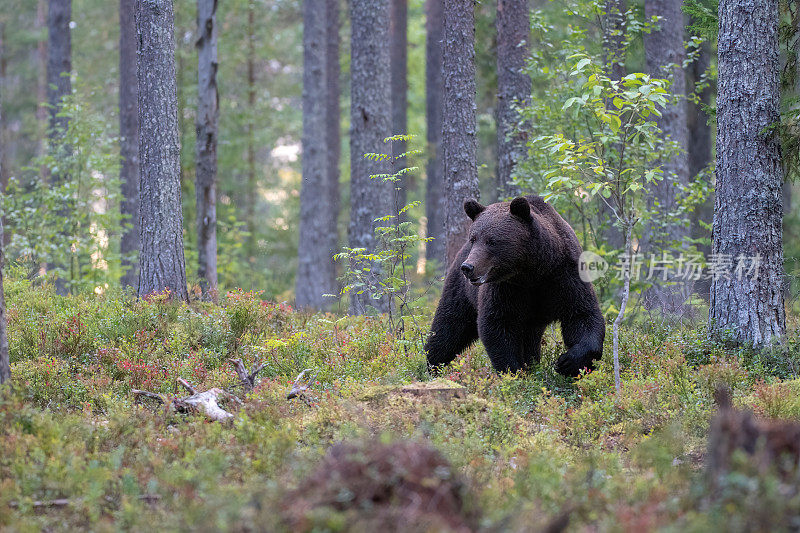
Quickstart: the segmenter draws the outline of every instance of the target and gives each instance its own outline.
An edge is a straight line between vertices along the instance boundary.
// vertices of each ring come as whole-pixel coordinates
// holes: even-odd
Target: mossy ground
[[[770,524],[789,528],[800,512],[798,498],[775,479],[744,468],[733,474],[722,498],[709,499],[702,470],[714,388],[721,382],[732,388],[735,403],[766,417],[800,418],[800,352],[792,338],[781,351],[759,353],[710,343],[702,326],[663,326],[636,320],[622,330],[623,391],[615,395],[609,346],[596,370],[577,380],[564,379],[551,369],[562,348],[556,327],[547,332],[542,365],[523,376],[496,376],[479,344],[466,352],[442,376],[466,388],[464,399],[397,393],[400,385],[429,380],[421,348],[395,339],[381,319],[295,312],[287,305],[262,301],[257,293],[229,292],[219,304],[177,305],[158,295],[143,301],[121,293],[64,298],[20,280],[7,281],[13,388],[0,394],[0,527],[14,531],[63,530],[286,530],[292,505],[287,496],[301,490],[332,445],[343,441],[368,449],[378,443],[413,441],[432,446],[441,453],[463,485],[464,506],[477,529],[534,531],[566,512],[574,530],[754,529]],[[198,388],[223,387],[242,396],[244,403],[231,426],[166,411],[162,406],[134,404],[132,388],[179,395],[176,378],[183,377]],[[323,507],[309,512],[304,528],[318,530],[352,530],[360,510]],[[256,390],[243,396],[228,359],[267,363]],[[310,404],[285,398],[293,379],[304,367],[316,370]],[[40,508],[33,504],[65,498],[68,505]]]

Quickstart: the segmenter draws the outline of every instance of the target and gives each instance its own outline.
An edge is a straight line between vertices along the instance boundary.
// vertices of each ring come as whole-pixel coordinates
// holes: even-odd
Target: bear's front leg
[[[601,359],[605,334],[605,322],[598,309],[596,313],[588,313],[574,316],[562,321],[562,333],[567,352],[561,355],[555,365],[557,372],[568,377],[575,377],[585,368],[591,370],[593,366],[593,361]]]
[[[525,369],[525,343],[523,339],[523,329],[513,318],[494,312],[488,312],[481,310],[478,317],[478,333],[495,370],[500,373],[509,372],[518,372]]]

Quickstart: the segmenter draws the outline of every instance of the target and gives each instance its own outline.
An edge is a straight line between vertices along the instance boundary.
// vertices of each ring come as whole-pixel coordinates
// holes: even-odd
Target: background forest
[[[779,0],[147,0],[0,0],[0,184],[4,189],[0,268],[0,398],[0,529],[18,530],[503,531],[797,530],[800,519],[800,339],[798,335],[800,228],[794,183],[800,163],[800,12],[795,1]],[[495,374],[480,342],[466,349],[434,379],[423,347],[446,267],[466,238],[465,198],[488,203],[539,193],[570,223],[594,264],[609,269],[593,280],[608,327],[603,358],[573,380],[553,369],[566,346],[555,324],[544,333],[541,363],[520,374]]]

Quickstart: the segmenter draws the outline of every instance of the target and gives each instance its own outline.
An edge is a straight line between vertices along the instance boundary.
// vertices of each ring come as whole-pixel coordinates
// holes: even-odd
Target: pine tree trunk
[[[42,156],[45,154],[45,145],[44,140],[46,137],[48,116],[47,105],[47,69],[48,65],[47,38],[42,38],[37,41],[36,62],[37,60],[37,106],[36,110],[37,128],[37,135],[39,142],[37,155]],[[35,23],[35,28],[38,35],[46,27],[47,21],[47,4],[48,0],[37,0],[37,13]],[[44,169],[41,175],[45,175]]]
[[[48,36],[47,99],[49,106],[49,114],[50,140],[54,139],[67,127],[67,117],[58,117],[61,107],[61,101],[63,97],[71,93],[71,34],[69,25],[71,18],[71,0],[49,0],[48,19]]]
[[[68,117],[59,115],[62,109],[62,99],[71,94],[71,34],[69,25],[71,20],[71,0],[50,0],[48,10],[48,31],[47,98],[49,109],[49,129],[48,136],[50,153],[58,160],[63,160],[71,150],[60,141],[68,126]],[[49,266],[55,270],[63,269],[66,273],[55,278],[55,287],[58,294],[65,295],[69,292],[68,287],[70,265],[53,264]],[[60,170],[50,177],[55,187],[70,179],[64,171]],[[69,215],[69,206],[65,204],[59,208],[58,213],[67,219]],[[68,240],[68,229],[61,231],[62,245],[66,247]]]
[[[531,78],[524,72],[528,55],[530,36],[530,20],[528,0],[498,0],[496,17],[497,37],[497,73],[498,97],[496,113],[497,121],[497,182],[496,187],[498,198],[515,197],[521,192],[512,182],[512,173],[517,162],[524,158],[526,151],[525,134],[513,133],[519,121],[518,108],[526,106],[530,101],[532,86]]]
[[[256,181],[255,156],[255,121],[256,111],[255,106],[256,102],[255,45],[255,2],[250,2],[248,8],[248,19],[247,70],[248,98],[248,108],[250,112],[247,124],[247,173],[245,187],[245,224],[248,234],[245,250],[249,262],[254,264],[257,251],[257,242],[255,234]]]
[[[759,259],[757,274],[737,276],[732,270],[729,278],[722,276],[712,279],[709,321],[712,334],[724,338],[729,330],[739,342],[762,346],[778,341],[785,335],[785,313],[782,293],[783,277],[781,186],[783,179],[779,138],[773,126],[779,122],[779,58],[777,34],[778,0],[720,0],[719,8],[716,195],[711,258],[730,258],[736,266],[739,256]]]
[[[140,243],[138,295],[141,297],[168,289],[173,297],[188,301],[183,243],[180,179],[180,147],[178,127],[173,0],[136,0],[139,123],[140,139]]]
[[[216,18],[217,0],[198,0],[197,7],[198,38],[196,44],[198,52],[198,106],[196,120],[196,203],[198,262],[198,275],[204,299],[217,300],[217,232],[216,201],[217,179],[217,150],[219,111],[219,100],[216,77],[218,68],[217,47],[218,28]]]
[[[391,46],[390,50],[391,66],[392,135],[403,134],[408,134],[407,117],[407,93],[408,89],[407,72],[407,49],[408,45],[407,36],[407,0],[391,0],[391,13],[390,34]],[[405,167],[405,158],[396,159],[406,151],[406,142],[396,141],[392,143],[392,151],[395,159],[393,163],[395,171]],[[399,190],[398,201],[401,209],[406,203],[408,184],[407,175],[403,175],[396,186]]]
[[[382,141],[391,134],[391,85],[389,44],[390,0],[350,0],[351,33],[351,173],[349,243],[350,248],[364,248],[372,252],[376,245],[374,230],[376,226],[375,219],[389,214],[392,194],[390,185],[370,176],[388,173],[391,168],[387,161],[374,161],[363,158],[366,153],[386,153],[389,147]],[[388,310],[388,300],[373,300],[369,290],[360,295],[351,295],[351,313],[364,314],[371,306],[381,311]]]
[[[122,231],[120,250],[123,257],[122,264],[126,270],[121,279],[122,286],[135,288],[138,280],[138,260],[137,256],[139,248],[139,156],[137,59],[136,54],[136,29],[134,12],[135,0],[120,0],[120,75],[119,106],[121,173],[121,214],[127,217],[126,222],[129,226]]]
[[[477,153],[475,37],[474,0],[444,0],[444,48],[443,52],[444,98],[443,132],[442,136],[446,198],[445,219],[446,247],[446,264],[450,265],[466,239],[470,221],[464,212],[463,204],[466,199],[479,197],[477,169]]]
[[[11,378],[8,342],[7,337],[7,326],[6,309],[3,285],[3,271],[5,263],[4,244],[3,217],[0,215],[0,386]],[[2,116],[3,102],[3,93],[4,85],[0,83],[0,124],[3,124]],[[2,138],[0,138],[0,165],[5,161],[4,157],[5,147],[2,143]],[[2,55],[3,49],[3,44],[0,40],[0,55]],[[4,173],[4,169],[0,167],[0,173]],[[0,77],[0,82],[4,80]]]
[[[699,173],[705,169],[711,161],[712,151],[712,132],[709,123],[709,117],[700,104],[710,105],[714,89],[711,85],[701,90],[699,94],[700,103],[687,102],[687,123],[689,135],[688,147],[689,175],[691,180],[695,180]],[[701,204],[696,206],[691,215],[690,233],[693,239],[711,239],[710,231],[701,225],[700,221],[708,222],[713,219],[714,200],[712,194]],[[689,85],[691,91],[700,80],[710,65],[710,53],[708,44],[704,43],[701,47],[697,60],[692,63],[688,73],[691,77]],[[700,280],[695,283],[693,288],[696,294],[707,300],[710,293],[710,280]],[[710,246],[698,243],[697,250],[707,257],[711,252]]]
[[[296,284],[296,303],[299,308],[326,309],[331,302],[323,295],[335,293],[336,285],[334,264],[330,251],[330,220],[331,200],[329,194],[327,110],[328,97],[327,56],[327,0],[303,0],[303,123],[302,150],[302,183],[300,201],[298,264]]]
[[[689,220],[682,222],[668,219],[678,213],[682,187],[689,183],[687,114],[686,109],[686,79],[682,64],[685,59],[684,42],[684,16],[681,10],[682,0],[646,0],[645,5],[645,16],[648,20],[655,16],[659,16],[658,29],[643,36],[647,67],[650,75],[655,78],[671,79],[671,93],[677,97],[677,101],[672,101],[661,110],[662,116],[655,119],[664,137],[677,144],[678,152],[668,160],[662,161],[663,179],[652,186],[650,202],[657,213],[649,227],[644,253],[659,256],[662,251],[674,251],[674,243],[680,243],[689,236]],[[646,303],[649,307],[657,307],[673,315],[682,315],[685,310],[684,302],[689,295],[686,284],[666,286],[656,284],[647,292]]]
[[[627,51],[625,47],[627,0],[606,0],[604,4],[604,13],[601,19],[602,29],[602,37],[606,66],[606,73],[613,80],[619,80],[626,75],[625,63]],[[606,203],[598,199],[597,203],[598,213],[598,236],[599,244],[615,249],[620,249],[625,246],[624,235],[611,221],[616,218]],[[608,101],[607,106],[612,104]]]
[[[441,138],[443,123],[443,79],[442,66],[443,44],[443,18],[444,0],[426,0],[426,123],[428,159],[426,169],[426,193],[425,198],[427,222],[425,235],[433,240],[426,243],[426,260],[438,262],[440,267],[445,265],[445,254],[444,215],[445,211],[443,175],[444,176]]]
[[[606,0],[604,6],[605,12],[602,18],[602,36],[606,62],[609,66],[608,76],[613,80],[620,80],[625,74],[625,59],[626,51],[624,46],[626,27],[626,18],[627,4],[626,0]]]
[[[341,134],[340,79],[340,11],[339,0],[326,0],[327,15],[326,28],[326,74],[327,78],[326,89],[326,126],[328,150],[328,159],[326,171],[327,189],[327,194],[330,205],[329,213],[330,217],[326,234],[329,239],[328,249],[331,258],[339,251],[339,241],[338,224],[340,208],[340,189],[339,184],[340,172]],[[338,293],[338,285],[334,284],[334,294]],[[336,272],[334,263],[334,277]]]

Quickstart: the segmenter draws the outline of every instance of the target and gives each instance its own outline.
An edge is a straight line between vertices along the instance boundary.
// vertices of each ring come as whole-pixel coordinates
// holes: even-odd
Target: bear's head
[[[510,202],[503,202],[484,206],[473,199],[464,202],[464,211],[473,220],[469,233],[470,252],[459,268],[470,283],[477,286],[485,283],[506,281],[530,269],[531,250],[535,229],[535,222],[532,216],[529,202],[524,197],[519,197]]]

